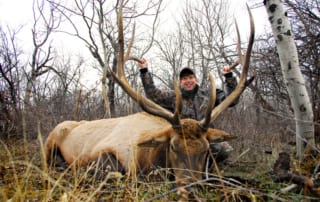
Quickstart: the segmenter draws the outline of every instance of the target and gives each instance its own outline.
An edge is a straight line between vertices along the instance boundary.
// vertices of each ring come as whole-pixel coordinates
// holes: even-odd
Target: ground
[[[166,170],[159,170],[137,181],[133,181],[117,173],[110,173],[108,177],[98,180],[93,177],[86,168],[75,171],[68,169],[49,167],[42,158],[41,145],[38,140],[30,140],[28,144],[28,155],[26,156],[23,148],[23,141],[12,139],[1,142],[0,157],[0,201],[7,201],[11,199],[13,201],[116,201],[172,201],[176,200],[176,192],[174,182],[170,181],[165,177]],[[265,154],[266,157],[256,158],[260,160],[254,160],[246,158],[233,157],[227,162],[221,165],[212,172],[203,174],[207,177],[201,182],[190,185],[193,189],[191,196],[192,200],[197,201],[286,201],[319,200],[317,194],[302,186],[296,186],[290,190],[291,182],[274,182],[277,178],[277,174],[273,172],[274,161],[272,162],[272,155]],[[312,173],[308,169],[313,166],[312,161],[316,162],[316,158],[311,158],[307,161],[312,165],[303,164],[299,167],[290,168],[290,173],[294,173],[300,176],[310,177]],[[292,160],[290,164],[296,164],[296,161]]]

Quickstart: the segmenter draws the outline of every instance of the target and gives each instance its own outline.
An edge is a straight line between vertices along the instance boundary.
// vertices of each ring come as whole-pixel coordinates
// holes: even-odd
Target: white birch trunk
[[[305,142],[313,149],[315,145],[314,134],[313,113],[311,104],[299,65],[298,55],[290,25],[287,15],[280,0],[264,0],[264,4],[268,14],[276,44],[280,60],[281,68],[292,106],[293,107],[296,124],[296,137],[297,157],[302,160],[305,150]]]

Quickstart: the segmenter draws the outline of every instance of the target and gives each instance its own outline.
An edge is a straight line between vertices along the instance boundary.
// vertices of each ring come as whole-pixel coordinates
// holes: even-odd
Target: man
[[[181,118],[191,118],[196,120],[200,120],[204,118],[205,114],[208,104],[209,99],[208,97],[209,93],[208,89],[203,89],[199,87],[198,82],[196,75],[192,69],[188,67],[181,69],[179,76],[179,84],[181,92],[182,98],[182,110],[180,114]],[[154,85],[153,79],[148,69],[148,62],[143,58],[141,63],[138,63],[138,67],[140,68],[141,77],[145,92],[147,97],[151,99],[158,104],[167,109],[173,112],[175,108],[175,94],[174,90],[162,90],[158,88]],[[215,105],[220,104],[235,88],[237,84],[236,79],[231,71],[228,67],[224,67],[222,71],[225,78],[225,92],[218,88],[216,91],[216,101]],[[216,161],[220,162],[226,159],[230,154],[233,149],[226,141],[222,143],[210,145],[211,150],[214,154]],[[238,98],[237,100],[230,106],[234,106],[238,102]]]

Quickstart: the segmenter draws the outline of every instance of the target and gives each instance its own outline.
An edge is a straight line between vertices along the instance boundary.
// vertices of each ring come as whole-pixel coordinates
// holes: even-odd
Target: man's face
[[[198,82],[196,77],[194,76],[196,75],[191,74],[190,75],[186,75],[181,77],[180,80],[180,87],[186,91],[189,91],[194,89],[197,84],[197,82]]]

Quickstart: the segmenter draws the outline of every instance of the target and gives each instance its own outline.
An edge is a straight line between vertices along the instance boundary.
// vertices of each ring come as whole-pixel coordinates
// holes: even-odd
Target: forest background
[[[140,107],[127,96],[112,79],[107,70],[108,67],[115,68],[118,48],[116,44],[117,36],[115,1],[77,1],[36,0],[19,2],[14,0],[12,9],[2,6],[9,4],[1,0],[0,40],[0,140],[23,140],[30,143],[41,135],[43,139],[55,125],[64,120],[90,120],[122,116],[140,111]],[[238,105],[227,110],[217,121],[216,126],[238,136],[238,140],[231,143],[235,150],[233,156],[254,162],[264,160],[269,153],[274,154],[284,150],[293,155],[295,143],[295,120],[287,90],[282,75],[276,46],[262,1],[253,0],[247,1],[206,0],[196,1],[142,1],[127,1],[125,9],[126,36],[127,41],[131,36],[132,26],[136,23],[136,32],[132,54],[148,59],[150,69],[158,86],[162,88],[173,88],[173,79],[182,67],[191,65],[196,71],[203,87],[207,85],[209,71],[214,73],[216,82],[222,84],[223,77],[220,71],[222,67],[232,64],[237,59],[234,19],[240,24],[240,31],[244,48],[249,31],[249,22],[245,7],[246,1],[253,13],[257,30],[250,68],[251,74],[256,74],[256,78],[243,94]],[[293,0],[284,2],[291,25],[299,56],[300,66],[309,94],[314,114],[315,135],[316,143],[320,142],[320,33],[319,29],[320,19],[320,3],[316,0]],[[136,88],[140,87],[139,72],[135,63],[127,62],[126,67],[126,75],[132,86]],[[25,144],[25,151],[32,151],[32,146]]]

